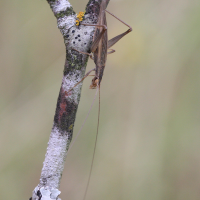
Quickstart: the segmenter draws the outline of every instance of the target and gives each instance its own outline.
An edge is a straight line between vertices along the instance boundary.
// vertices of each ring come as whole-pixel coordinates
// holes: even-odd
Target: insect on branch
[[[58,27],[60,30],[63,36],[66,49],[66,56],[62,81],[57,103],[52,130],[50,136],[39,183],[33,191],[31,199],[34,200],[58,200],[60,192],[59,190],[60,182],[68,149],[73,136],[73,129],[81,93],[82,82],[93,70],[95,73],[94,77],[90,86],[91,89],[97,88],[99,92],[99,103],[100,101],[100,86],[107,59],[107,55],[116,52],[111,47],[123,37],[133,30],[130,26],[108,11],[106,10],[109,0],[89,0],[85,12],[80,12],[76,15],[69,1],[65,0],[47,0],[57,20]],[[129,29],[123,33],[115,37],[108,41],[106,17],[106,12],[113,16],[125,25],[129,27]],[[85,74],[85,72],[88,56],[90,56],[94,61],[96,67]],[[95,145],[90,172],[84,196],[85,200],[89,184],[94,160],[95,150],[97,142],[98,128],[97,131]],[[98,115],[98,127],[99,125],[99,113]],[[100,102],[99,104],[99,112],[100,110]]]
[[[68,0],[47,0],[57,20],[57,24],[60,31],[63,36],[66,49],[66,57],[64,67],[63,76],[55,113],[53,125],[49,140],[44,162],[39,183],[33,191],[31,199],[34,200],[57,200],[60,193],[59,189],[60,183],[68,148],[71,141],[72,140],[73,130],[76,114],[80,98],[82,83],[79,84],[68,93],[67,92],[84,77],[88,56],[73,50],[73,48],[83,52],[88,52],[92,42],[94,31],[94,27],[88,27],[81,25],[76,26],[77,22],[76,14]],[[89,0],[87,5],[83,21],[85,23],[96,24],[98,19],[101,1],[102,0]],[[82,17],[80,13],[78,17]]]

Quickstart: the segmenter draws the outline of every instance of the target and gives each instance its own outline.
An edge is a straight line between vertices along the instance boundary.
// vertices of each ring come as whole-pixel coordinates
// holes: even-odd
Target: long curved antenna
[[[100,112],[100,84],[97,88],[97,92],[99,88],[99,102],[98,117],[97,130],[95,142],[93,155],[92,157],[92,161],[91,165],[88,179],[85,192],[84,195],[84,196],[83,200],[85,200],[87,193],[91,177],[91,175],[93,167],[95,154],[97,143],[98,134],[99,126]]]
[[[85,119],[82,125],[77,134],[75,138],[71,144],[68,150],[68,154],[76,140],[80,134],[82,130],[89,115],[93,106],[98,92],[98,87],[97,90],[93,99],[93,101],[89,110],[86,117],[85,118]]]

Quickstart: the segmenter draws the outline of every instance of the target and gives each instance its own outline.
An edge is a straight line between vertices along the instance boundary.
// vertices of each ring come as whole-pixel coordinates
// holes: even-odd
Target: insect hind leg
[[[120,19],[113,14],[106,10],[105,11],[114,17],[118,20],[125,25],[129,27],[129,29],[123,33],[119,35],[117,35],[117,36],[113,38],[108,41],[108,45],[107,48],[109,49],[111,47],[123,37],[132,31],[132,27],[130,26]]]
[[[132,27],[130,26],[126,23],[113,14],[107,10],[104,10],[111,15],[125,25],[129,27],[130,33],[132,31]]]

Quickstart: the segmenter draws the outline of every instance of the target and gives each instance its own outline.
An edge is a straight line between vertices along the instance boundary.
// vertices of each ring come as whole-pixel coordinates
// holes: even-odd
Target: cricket
[[[100,7],[100,11],[98,19],[97,24],[87,24],[81,23],[84,14],[81,11],[79,14],[76,21],[76,25],[93,26],[95,26],[95,29],[93,38],[93,42],[90,49],[90,53],[86,52],[82,52],[75,49],[72,49],[79,52],[80,53],[89,55],[92,60],[94,60],[95,66],[95,68],[86,73],[82,80],[80,81],[71,88],[68,92],[70,91],[85,79],[86,77],[91,76],[90,73],[94,71],[95,72],[94,77],[91,82],[90,89],[97,89],[95,96],[93,101],[94,101],[99,90],[99,100],[98,119],[96,137],[95,141],[94,148],[91,165],[88,179],[83,199],[84,200],[86,199],[87,192],[88,190],[91,177],[95,154],[97,142],[99,125],[100,111],[100,86],[102,79],[106,63],[108,53],[109,54],[115,53],[115,49],[109,49],[123,37],[132,31],[132,28],[127,24],[113,14],[106,10],[107,5],[109,0],[102,0]],[[109,40],[108,39],[106,15],[106,13],[110,14],[112,16],[128,27],[129,29],[126,31]],[[71,145],[69,149],[70,150],[74,143],[80,133],[80,131],[79,131],[75,139]],[[82,126],[83,127],[84,123]]]

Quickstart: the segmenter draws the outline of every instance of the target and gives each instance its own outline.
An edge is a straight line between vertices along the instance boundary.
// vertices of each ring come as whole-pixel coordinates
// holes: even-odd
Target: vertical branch
[[[31,200],[50,200],[54,199],[57,200],[60,193],[59,188],[60,182],[69,145],[72,139],[74,123],[81,93],[82,83],[80,84],[68,93],[66,92],[84,77],[88,56],[84,54],[81,54],[76,51],[72,50],[73,48],[83,52],[88,52],[93,39],[94,27],[88,26],[75,26],[76,15],[71,5],[68,0],[47,0],[57,20],[57,25],[63,36],[66,49],[66,58],[64,68],[64,72],[56,109],[54,119],[53,125],[48,144],[47,151],[44,159],[39,185],[34,189]],[[86,12],[84,22],[85,23],[95,24],[97,22],[101,0],[89,0],[89,1],[86,7]]]

